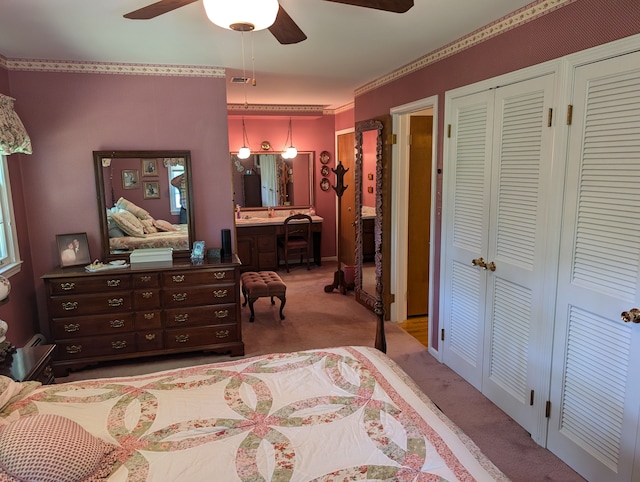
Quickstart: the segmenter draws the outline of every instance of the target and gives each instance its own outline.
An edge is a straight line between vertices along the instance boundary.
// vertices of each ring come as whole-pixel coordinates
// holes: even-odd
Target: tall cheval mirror
[[[102,244],[102,260],[127,259],[133,250],[147,248],[172,248],[174,257],[189,257],[195,237],[190,155],[190,151],[172,151],[93,151],[99,209],[98,216],[100,224]]]
[[[376,119],[357,123],[355,137],[356,153],[354,179],[355,187],[356,261],[354,294],[359,302],[375,311],[379,319],[378,332],[376,336],[376,347],[384,345],[382,286],[382,219],[383,215],[382,202],[383,164],[382,160],[383,150],[382,123]]]

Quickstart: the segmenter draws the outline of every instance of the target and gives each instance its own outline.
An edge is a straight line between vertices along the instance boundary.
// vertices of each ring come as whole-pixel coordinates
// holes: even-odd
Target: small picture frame
[[[328,179],[327,178],[323,178],[320,183],[320,187],[322,191],[328,191],[330,187],[330,183]]]
[[[374,175],[371,173],[370,172],[367,176],[368,180],[372,180],[374,179]]]
[[[368,193],[373,193],[373,187],[371,186],[370,185],[367,189]]]
[[[123,189],[135,189],[139,188],[139,171],[136,169],[126,169],[122,171],[122,185]]]
[[[56,235],[56,243],[59,256],[60,266],[63,268],[74,266],[87,265],[91,263],[88,241],[86,232],[84,233],[77,233]]]
[[[158,177],[157,159],[142,159],[142,177]]]
[[[159,181],[144,181],[143,184],[143,199],[160,199],[160,194]]]
[[[324,164],[321,168],[321,174],[324,178],[325,177],[329,175],[329,167],[325,165]]]
[[[205,251],[205,241],[195,241],[193,244],[193,248],[191,254],[191,258],[192,262],[200,262],[204,259]]]

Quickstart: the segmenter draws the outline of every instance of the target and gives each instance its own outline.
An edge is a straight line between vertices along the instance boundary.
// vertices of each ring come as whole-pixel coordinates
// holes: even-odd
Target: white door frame
[[[407,293],[408,235],[410,128],[410,118],[412,114],[428,109],[432,109],[433,117],[432,168],[430,244],[429,251],[430,264],[429,277],[429,296],[428,311],[429,315],[428,333],[431,334],[431,325],[433,310],[433,296],[434,278],[433,274],[434,258],[437,188],[437,133],[438,119],[437,114],[438,96],[433,96],[391,108],[393,134],[395,134],[397,141],[391,148],[392,165],[391,182],[391,255],[390,292],[395,294],[395,301],[391,303],[389,317],[392,322],[401,322],[407,319]],[[438,351],[433,350],[430,345],[429,350],[436,358],[441,359]]]

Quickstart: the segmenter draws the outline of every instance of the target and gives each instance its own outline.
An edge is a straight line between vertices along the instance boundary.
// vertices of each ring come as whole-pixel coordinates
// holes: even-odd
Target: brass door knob
[[[473,259],[471,263],[473,265],[471,266],[476,266],[486,269],[486,264],[483,258],[481,257],[479,258]]]
[[[628,311],[625,311],[621,313],[621,319],[626,323],[630,322],[637,323],[635,324],[640,323],[640,309],[637,308],[633,308]]]

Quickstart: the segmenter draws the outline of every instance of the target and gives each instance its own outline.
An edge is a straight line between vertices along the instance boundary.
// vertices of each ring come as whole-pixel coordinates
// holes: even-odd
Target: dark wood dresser
[[[0,374],[8,377],[18,382],[31,381],[38,381],[45,385],[55,383],[52,366],[52,357],[57,346],[50,344],[40,344],[38,345],[28,345],[22,348],[18,348],[15,353],[10,354],[0,365]]]
[[[61,269],[43,276],[48,300],[48,311],[51,336],[57,347],[53,362],[54,376],[64,376],[69,369],[77,369],[98,362],[194,351],[213,351],[237,356],[245,354],[241,335],[240,284],[240,262],[235,255],[230,262],[205,262],[201,265],[194,265],[189,261],[175,261],[168,266],[161,267],[151,264],[134,265],[133,267],[88,273],[82,267]]]

